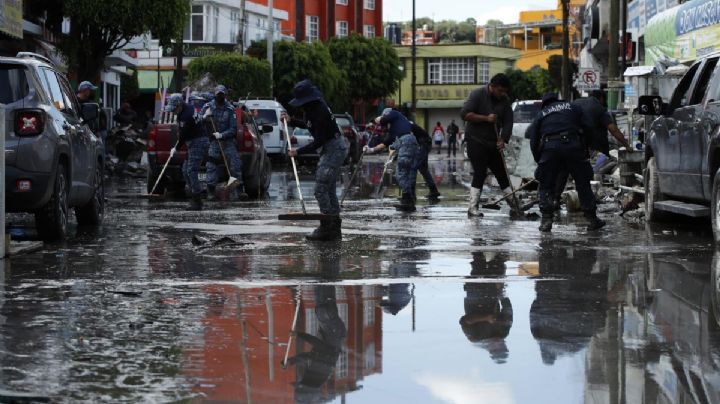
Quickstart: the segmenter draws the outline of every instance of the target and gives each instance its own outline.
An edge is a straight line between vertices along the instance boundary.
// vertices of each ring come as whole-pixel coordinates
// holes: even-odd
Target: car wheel
[[[662,200],[662,194],[659,185],[659,178],[656,164],[655,157],[651,157],[648,161],[644,175],[645,201],[645,216],[647,221],[654,222],[660,222],[667,218],[667,212],[658,211],[654,207],[654,203]]]
[[[39,234],[44,240],[54,240],[63,239],[67,236],[68,220],[68,212],[69,208],[68,201],[68,183],[65,165],[61,163],[58,166],[54,185],[53,194],[49,202],[35,214],[36,227]]]
[[[147,194],[153,193],[163,195],[165,192],[166,185],[164,180],[162,180],[158,183],[156,188],[153,191],[153,187],[154,187],[159,175],[159,173],[155,170],[149,167],[147,175]]]
[[[712,194],[711,207],[711,220],[714,239],[716,243],[720,242],[720,168],[716,173],[713,182]]]
[[[712,287],[711,290],[711,294],[712,310],[716,324],[720,327],[720,261],[719,252],[715,251],[713,258],[711,272],[711,279],[710,279]]]
[[[94,194],[90,201],[84,206],[75,208],[76,218],[79,225],[90,226],[96,226],[101,224],[104,216],[104,200],[105,196],[104,191],[104,183],[101,169],[100,169],[99,165],[96,170],[94,189]]]

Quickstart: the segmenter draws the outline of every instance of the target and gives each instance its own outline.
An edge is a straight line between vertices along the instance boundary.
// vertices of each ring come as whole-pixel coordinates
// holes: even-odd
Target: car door
[[[684,199],[697,197],[698,191],[691,181],[687,181],[690,171],[688,162],[683,162],[682,147],[683,138],[687,138],[692,130],[692,124],[696,115],[696,106],[689,105],[698,73],[701,63],[694,64],[677,86],[669,105],[673,110],[672,115],[658,119],[653,125],[653,131],[656,137],[654,149],[659,177],[660,188],[665,195]],[[687,152],[692,145],[686,145]]]
[[[698,74],[692,87],[692,92],[687,108],[687,121],[682,122],[683,129],[680,133],[680,150],[681,154],[680,165],[680,171],[685,179],[683,191],[688,199],[705,200],[705,194],[703,180],[703,168],[706,161],[708,147],[707,132],[712,129],[707,127],[708,121],[708,113],[705,107],[704,101],[712,77],[718,62],[718,57],[712,57],[704,60],[699,69]]]
[[[78,179],[83,183],[83,188],[93,190],[94,188],[96,161],[96,154],[95,149],[97,140],[94,135],[87,122],[82,121],[82,112],[81,107],[75,96],[67,79],[62,74],[57,73],[58,78],[66,103],[69,105],[68,112],[73,111],[76,140],[73,152],[74,158],[77,158],[84,167],[79,173]]]

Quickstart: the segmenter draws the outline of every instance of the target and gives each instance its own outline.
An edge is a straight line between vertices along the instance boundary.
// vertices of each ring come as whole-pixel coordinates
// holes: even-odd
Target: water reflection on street
[[[347,202],[342,242],[309,244],[303,238],[313,223],[278,223],[277,215],[300,206],[291,174],[275,173],[269,200],[238,205],[217,203],[201,213],[184,212],[182,199],[156,203],[120,196],[138,191],[143,184],[116,182],[107,223],[97,233],[80,230],[67,243],[48,245],[42,251],[6,260],[0,272],[0,402],[21,398],[59,402],[164,402],[188,399],[211,402],[286,403],[298,402],[603,403],[720,403],[719,252],[715,251],[707,229],[654,227],[636,229],[611,216],[608,230],[591,236],[582,229],[580,218],[564,217],[553,236],[540,236],[533,221],[509,221],[506,210],[486,212],[485,219],[467,220],[464,203],[468,175],[465,161],[431,160],[431,168],[445,198],[437,204],[421,202],[417,214],[400,215],[391,206],[397,191],[387,176],[384,200],[375,197],[382,173],[382,160],[366,162]],[[312,175],[303,174],[303,192],[312,196]]]

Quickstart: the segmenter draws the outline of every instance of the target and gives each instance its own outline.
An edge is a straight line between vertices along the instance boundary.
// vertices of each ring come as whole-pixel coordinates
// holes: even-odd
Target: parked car
[[[272,156],[276,156],[284,160],[286,158],[288,149],[287,143],[289,134],[285,134],[285,129],[280,118],[281,114],[287,110],[278,102],[273,99],[256,99],[246,101],[242,103],[253,116],[259,128],[268,125],[272,127],[272,131],[263,134],[262,137],[267,153]]]
[[[298,149],[312,143],[313,139],[312,135],[308,129],[298,128],[294,128],[293,133],[291,137],[291,144],[294,149]],[[302,160],[315,159],[319,158],[319,154],[322,149],[321,147],[317,152],[313,153],[298,155],[298,160]]]
[[[645,158],[646,168],[644,174],[646,218],[650,221],[661,220],[671,213],[695,217],[710,217],[715,240],[720,241],[720,110],[720,54],[714,53],[695,62],[680,81],[667,105],[658,96],[642,96],[639,101],[639,113],[646,115],[661,115],[651,123],[646,139]]]
[[[348,158],[351,163],[357,163],[360,157],[361,149],[358,133],[353,119],[351,115],[345,113],[343,114],[334,114],[336,122],[348,141],[349,147]]]
[[[81,106],[75,96],[65,75],[59,72],[48,58],[31,53],[21,52],[14,58],[0,56],[0,103],[5,104],[5,191],[7,212],[34,212],[37,230],[40,236],[48,240],[65,238],[67,234],[69,212],[73,207],[79,225],[100,225],[104,214],[103,147],[101,139],[94,134],[88,124],[96,120],[99,113],[99,104],[86,103]]]
[[[262,134],[272,132],[273,128],[269,125],[259,126],[250,114],[244,113],[237,107],[236,112],[238,123],[238,132],[236,136],[236,145],[242,161],[242,174],[246,193],[253,199],[261,198],[266,194],[269,187],[272,171],[271,163],[265,149]],[[154,125],[149,135],[148,142],[148,158],[149,166],[147,180],[147,189],[150,194],[163,167],[170,155],[170,151],[177,140],[177,133],[178,127],[175,121],[175,115],[170,113],[163,113],[160,122]],[[188,154],[184,144],[173,157],[157,187],[154,192],[162,194],[166,189],[183,190],[185,186],[181,168]],[[226,180],[226,171],[224,166],[219,169],[220,181]],[[205,161],[200,175],[203,180]]]

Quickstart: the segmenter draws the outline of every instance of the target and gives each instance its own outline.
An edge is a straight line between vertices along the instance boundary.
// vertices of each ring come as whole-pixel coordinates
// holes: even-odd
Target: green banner
[[[23,5],[22,0],[0,0],[0,31],[1,31],[11,36],[22,39],[23,37],[23,30],[22,26],[23,20]]]

